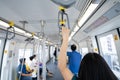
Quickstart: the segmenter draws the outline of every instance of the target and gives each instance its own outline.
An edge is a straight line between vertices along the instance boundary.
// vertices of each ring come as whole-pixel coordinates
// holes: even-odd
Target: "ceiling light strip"
[[[18,28],[18,25],[17,28],[15,24],[14,28],[16,32],[21,33],[23,34],[23,36],[31,37],[32,35],[30,32],[22,29]],[[0,25],[7,28],[9,27],[9,24],[1,20],[0,21]],[[39,38],[40,37],[34,36],[35,39],[43,40]],[[46,41],[46,43],[51,43],[52,45],[52,42]],[[22,34],[20,34],[20,35],[21,35]]]
[[[30,32],[25,30],[21,28],[16,25],[14,25],[14,28],[17,33],[22,33],[22,34],[28,37],[30,37],[30,35],[25,35],[27,33],[32,34]],[[0,18],[0,26],[7,28],[9,27],[9,23],[8,25],[9,22],[6,20],[2,21],[4,20]],[[7,22],[6,23],[6,21],[7,21]],[[17,27],[16,28],[16,26],[17,26]]]
[[[91,3],[87,10],[86,11],[82,18],[80,18],[79,22],[78,20],[78,25],[76,25],[74,29],[69,38],[69,42],[71,39],[74,35],[79,29],[81,26],[82,28],[82,26],[92,14],[98,6],[100,4]]]
[[[99,4],[94,4],[92,3],[87,10],[83,16],[78,22],[79,27],[81,27],[90,16],[97,7]]]

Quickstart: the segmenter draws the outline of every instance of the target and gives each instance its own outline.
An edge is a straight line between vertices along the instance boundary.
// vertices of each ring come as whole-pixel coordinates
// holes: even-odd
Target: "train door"
[[[2,53],[3,49],[4,39],[0,38],[0,54],[1,52],[0,57],[0,63],[1,65]]]
[[[100,51],[100,53],[106,61],[111,69],[113,70],[113,73],[114,71],[116,75],[120,77],[120,64],[119,60],[120,62],[119,57],[120,59],[119,54],[120,56],[119,45],[120,42],[119,37],[117,31],[118,30],[114,30],[100,35],[98,36],[98,40]]]
[[[119,30],[118,34],[119,32],[119,39],[120,37],[120,27]]]
[[[13,77],[15,73],[14,74],[15,70],[14,72],[15,68],[13,71],[13,67],[15,67],[12,65],[16,64],[14,60],[14,52],[13,51],[15,46],[12,40],[8,40],[6,45],[3,58],[2,69],[1,76],[1,80],[14,80],[15,78],[16,77]],[[13,64],[13,62],[14,62],[14,63]],[[13,78],[14,78],[14,79],[13,79]]]

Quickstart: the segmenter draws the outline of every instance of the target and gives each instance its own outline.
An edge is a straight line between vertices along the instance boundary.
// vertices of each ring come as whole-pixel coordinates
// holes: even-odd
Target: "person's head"
[[[23,58],[19,59],[19,60],[21,64],[24,63],[25,63],[26,59],[27,58]]]
[[[31,60],[31,61],[36,58],[36,55],[33,55],[28,58]]]
[[[83,60],[81,62],[79,71],[78,75],[79,79],[77,80],[119,80],[117,78],[113,73],[105,61],[99,54],[95,53],[88,53],[88,54],[84,56]]]
[[[72,45],[71,46],[71,50],[74,51],[76,50],[76,45],[74,44]]]

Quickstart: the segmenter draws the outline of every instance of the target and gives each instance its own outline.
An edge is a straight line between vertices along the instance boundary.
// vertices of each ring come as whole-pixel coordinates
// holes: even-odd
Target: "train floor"
[[[47,64],[47,69],[48,67],[49,71],[53,73],[53,77],[51,77],[47,75],[46,80],[64,80],[57,66],[57,62],[53,63],[52,59],[51,62],[50,60]]]

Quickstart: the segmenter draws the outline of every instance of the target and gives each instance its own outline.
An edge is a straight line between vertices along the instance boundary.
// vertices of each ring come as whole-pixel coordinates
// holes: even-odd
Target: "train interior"
[[[61,44],[61,27],[59,27],[59,5],[54,3],[53,0],[1,0],[0,3],[0,80],[17,80],[17,76],[16,69],[19,64],[19,59],[24,57],[25,59],[26,57],[26,62],[29,63],[29,57],[34,54],[36,54],[38,59],[43,61],[44,65],[42,65],[46,68],[47,66],[49,70],[53,73],[53,77],[46,76],[47,74],[45,70],[43,70],[43,80],[63,80],[63,78],[57,66],[57,61],[55,61],[54,52],[55,48],[57,48],[57,55],[59,55],[59,51]],[[75,44],[77,45],[77,51],[79,51],[82,55],[83,58],[85,54],[89,52],[96,52],[98,53],[104,58],[111,69],[118,78],[120,80],[120,0],[76,0],[75,4],[65,9],[65,13],[67,14],[66,18],[64,20],[65,24],[70,30],[70,35],[69,40],[68,51],[70,51],[70,45]],[[11,21],[15,22],[14,23],[14,27],[9,28],[9,24],[7,24]]]

